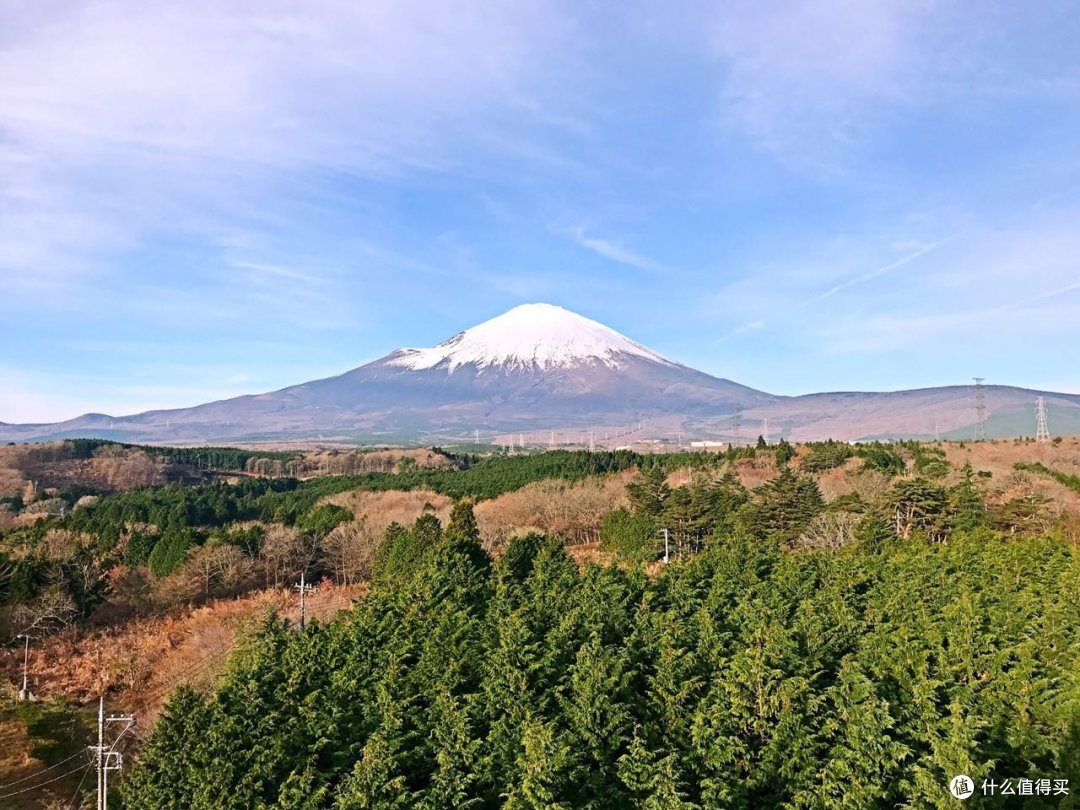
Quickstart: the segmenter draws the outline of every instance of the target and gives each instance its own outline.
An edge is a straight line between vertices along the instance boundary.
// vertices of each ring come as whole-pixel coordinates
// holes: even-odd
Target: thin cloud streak
[[[669,268],[664,265],[627,248],[615,242],[601,238],[587,235],[584,228],[579,227],[568,229],[566,232],[573,240],[578,245],[612,261],[652,272],[667,272]]]
[[[747,323],[733,329],[719,338],[718,342],[727,340],[733,337],[749,332],[762,330],[767,326],[767,322],[762,319]]]
[[[255,273],[311,283],[322,283],[326,279],[287,267],[271,264],[238,260],[232,260],[227,263],[234,268],[254,271]]]
[[[954,239],[955,236],[936,241],[893,262],[839,284],[820,294],[800,302],[798,307],[803,308],[827,299],[839,293],[872,280],[880,277],[909,264],[941,247]]]
[[[1053,299],[1074,291],[1080,290],[1080,281],[1066,286],[1025,299],[1005,305],[985,314],[998,314],[1022,309],[1041,302]]]

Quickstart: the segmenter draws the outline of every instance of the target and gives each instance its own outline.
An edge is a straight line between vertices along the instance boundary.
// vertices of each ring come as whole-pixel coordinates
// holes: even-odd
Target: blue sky
[[[1010,3],[906,2],[561,3],[536,0],[490,4],[310,2],[48,2],[0,5],[0,421],[48,421],[92,411],[125,413],[271,389],[346,370],[405,345],[429,345],[522,302],[549,301],[593,317],[686,364],[772,392],[898,388],[967,382],[970,378],[1080,393],[1080,17],[1073,2]]]

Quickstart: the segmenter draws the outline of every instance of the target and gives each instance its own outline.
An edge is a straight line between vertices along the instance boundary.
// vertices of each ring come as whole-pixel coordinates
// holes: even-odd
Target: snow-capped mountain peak
[[[460,366],[471,365],[481,368],[498,367],[513,370],[548,369],[594,363],[618,368],[627,357],[641,358],[671,366],[671,361],[604,325],[558,306],[537,303],[518,306],[499,316],[475,326],[432,348],[400,350],[388,363],[413,370],[444,368],[450,373]]]

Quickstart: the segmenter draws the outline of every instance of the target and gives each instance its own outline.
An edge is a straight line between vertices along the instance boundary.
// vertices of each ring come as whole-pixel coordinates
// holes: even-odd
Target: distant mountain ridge
[[[129,416],[89,414],[61,423],[16,425],[0,423],[0,441],[41,441],[78,436],[165,444],[313,441],[369,443],[412,442],[448,443],[513,436],[528,443],[581,442],[587,434],[614,444],[650,439],[745,441],[765,432],[801,440],[968,435],[976,417],[970,385],[884,393],[842,392],[789,397],[773,395],[684,366],[593,320],[550,304],[526,304],[464,331],[433,347],[403,349],[343,374],[262,394],[248,395],[187,408],[151,411]],[[1028,435],[1034,432],[1033,401],[1042,394],[1051,408],[1051,430],[1080,434],[1080,396],[1000,386],[984,387],[989,436]]]

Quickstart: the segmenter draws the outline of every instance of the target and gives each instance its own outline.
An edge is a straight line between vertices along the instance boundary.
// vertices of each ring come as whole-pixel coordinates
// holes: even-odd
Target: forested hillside
[[[554,452],[530,456],[481,458],[443,454],[452,467],[436,468],[407,465],[398,473],[381,472],[321,477],[301,481],[294,478],[258,477],[191,485],[176,483],[104,495],[78,508],[60,498],[58,511],[27,514],[35,521],[0,532],[0,629],[50,631],[92,614],[111,593],[130,605],[132,595],[150,588],[152,604],[179,604],[195,596],[200,578],[204,595],[235,593],[247,586],[276,584],[306,568],[311,577],[335,571],[333,557],[341,558],[343,537],[329,537],[335,528],[353,517],[348,510],[322,502],[330,495],[356,490],[373,492],[422,488],[457,498],[489,499],[532,482],[550,479],[575,480],[636,467],[667,469],[680,465],[700,466],[715,463],[717,457],[691,453],[651,457],[628,453]],[[182,581],[166,582],[166,578],[186,567]],[[27,506],[17,497],[7,499],[20,508]]]
[[[1074,548],[1051,538],[1011,543],[985,530],[954,534],[947,544],[870,532],[842,553],[816,550],[796,554],[739,533],[714,540],[706,551],[671,565],[654,581],[637,569],[589,567],[581,573],[557,542],[534,536],[516,540],[494,566],[459,513],[444,534],[432,525],[426,553],[398,556],[363,602],[345,617],[298,634],[274,620],[234,659],[227,680],[209,697],[184,690],[175,695],[123,790],[130,808],[609,807],[952,807],[945,788],[952,775],[1080,779],[1080,569]],[[1014,797],[993,802],[1002,807],[1072,806],[1067,802]]]
[[[20,512],[21,524],[0,534],[0,620],[8,633],[31,632],[30,684],[41,709],[0,707],[0,734],[20,734],[32,757],[17,760],[0,782],[45,779],[44,768],[80,749],[86,730],[76,705],[98,697],[153,720],[170,689],[187,681],[203,691],[177,691],[160,721],[125,741],[129,766],[119,782],[129,808],[366,807],[949,807],[947,777],[1080,779],[1080,620],[1075,448],[1025,443],[965,445],[760,443],[715,454],[554,453],[484,457],[434,450],[439,466],[398,462],[394,471],[311,478],[249,477],[191,485],[176,483],[102,495],[62,514]],[[324,581],[314,612],[325,619],[297,633],[294,586],[301,572]],[[1029,798],[996,798],[996,805],[1068,807],[1072,798]],[[9,647],[0,658],[12,684],[23,652]],[[40,787],[68,794],[80,788],[63,780]],[[228,617],[229,627],[212,633],[214,616]],[[273,605],[284,611],[249,629]],[[325,621],[364,592],[359,605]]]

